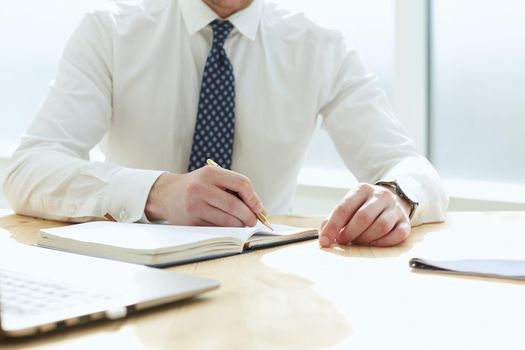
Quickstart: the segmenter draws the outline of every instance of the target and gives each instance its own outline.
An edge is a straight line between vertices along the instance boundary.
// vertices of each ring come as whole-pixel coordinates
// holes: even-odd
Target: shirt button
[[[128,214],[126,210],[122,210],[119,215],[119,219],[122,221],[123,221],[127,220],[128,216]]]

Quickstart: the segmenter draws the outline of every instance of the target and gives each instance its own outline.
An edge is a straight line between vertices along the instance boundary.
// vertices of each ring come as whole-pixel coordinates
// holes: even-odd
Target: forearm
[[[126,168],[111,164],[89,161],[75,156],[66,150],[55,144],[51,145],[26,141],[14,155],[6,175],[4,190],[6,197],[14,210],[21,214],[55,220],[78,222],[104,218],[107,213],[118,221],[133,222],[142,218],[147,197],[151,186],[162,172]]]
[[[338,73],[333,75],[333,84],[328,85],[325,91],[326,102],[321,111],[324,117],[324,126],[330,135],[337,149],[348,167],[359,181],[373,185],[379,181],[398,181],[402,190],[414,201],[420,203],[411,219],[412,225],[444,220],[448,201],[437,173],[431,164],[417,152],[412,141],[394,114],[385,93],[378,87],[373,75],[369,74],[356,53],[351,50],[340,63]]]

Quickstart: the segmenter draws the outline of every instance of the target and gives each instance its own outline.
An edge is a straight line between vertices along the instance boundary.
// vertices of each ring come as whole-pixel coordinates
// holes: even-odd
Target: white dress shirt
[[[199,92],[205,61],[211,45],[212,32],[208,24],[218,17],[204,2],[197,0],[143,0],[129,4],[112,4],[112,8],[87,14],[70,39],[63,53],[56,78],[14,156],[5,181],[5,193],[14,210],[24,214],[52,219],[82,221],[103,217],[107,213],[122,223],[141,220],[151,186],[164,171],[183,173],[187,170],[196,119]],[[235,27],[225,43],[225,49],[234,67],[236,90],[236,118],[232,169],[248,176],[270,214],[289,213],[304,154],[316,125],[316,117],[321,114],[323,123],[348,167],[359,181],[373,183],[379,180],[398,180],[407,194],[420,203],[411,224],[443,220],[447,201],[438,176],[429,162],[419,155],[392,111],[385,95],[377,86],[375,76],[366,70],[355,50],[347,49],[341,34],[318,27],[300,14],[291,14],[261,0],[256,0],[247,8],[228,18]],[[106,162],[89,162],[89,151],[100,142]]]

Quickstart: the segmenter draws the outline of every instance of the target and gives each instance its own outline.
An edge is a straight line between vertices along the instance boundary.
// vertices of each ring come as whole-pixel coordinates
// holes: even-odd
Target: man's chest
[[[150,128],[156,136],[168,130],[172,136],[188,138],[193,133],[198,107],[204,67],[210,48],[206,38],[191,40],[182,36],[179,40],[171,42],[166,38],[162,39],[164,45],[153,44],[143,46],[121,45],[115,56],[118,68],[113,77],[113,124],[125,124],[129,128],[135,128],[138,133]],[[262,45],[256,42],[247,43],[235,36],[224,47],[233,66],[235,83],[235,103],[236,133],[238,137],[258,138],[276,142],[287,142],[309,132],[314,126],[319,107],[319,97],[320,81],[315,72],[313,60],[304,58],[303,52],[299,49]]]

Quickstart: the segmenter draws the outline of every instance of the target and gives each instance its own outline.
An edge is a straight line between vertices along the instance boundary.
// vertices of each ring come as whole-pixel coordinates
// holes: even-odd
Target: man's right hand
[[[184,174],[167,173],[160,176],[152,187],[146,205],[145,212],[147,217],[150,221],[165,220],[171,224],[195,226],[229,226],[234,227],[255,226],[257,219],[254,213],[264,213],[263,205],[255,192],[249,179],[245,176],[219,167],[205,166],[190,173]],[[228,191],[239,193],[239,198]]]

